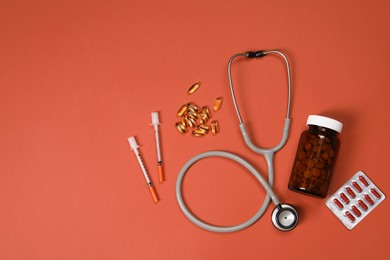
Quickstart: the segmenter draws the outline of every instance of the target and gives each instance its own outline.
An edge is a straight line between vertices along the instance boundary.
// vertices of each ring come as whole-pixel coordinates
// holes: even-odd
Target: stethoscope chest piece
[[[272,215],[272,221],[274,226],[278,229],[282,231],[289,231],[295,228],[295,227],[298,223],[298,214],[295,208],[290,205],[286,204],[280,204],[273,210]]]

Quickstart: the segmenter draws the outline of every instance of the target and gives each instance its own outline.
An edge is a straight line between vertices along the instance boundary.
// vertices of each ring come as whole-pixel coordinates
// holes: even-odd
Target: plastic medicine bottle
[[[335,164],[340,144],[338,135],[342,130],[343,124],[336,120],[318,115],[309,115],[307,122],[308,130],[304,131],[301,135],[294,163],[288,186],[290,190],[305,194],[323,198],[327,196],[332,177]]]

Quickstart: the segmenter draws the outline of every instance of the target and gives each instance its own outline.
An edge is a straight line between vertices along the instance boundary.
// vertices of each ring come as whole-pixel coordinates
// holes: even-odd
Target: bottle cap
[[[343,125],[342,123],[334,119],[322,116],[316,115],[309,115],[308,119],[307,120],[307,124],[305,125],[315,125],[324,127],[335,131],[339,133],[341,133]]]

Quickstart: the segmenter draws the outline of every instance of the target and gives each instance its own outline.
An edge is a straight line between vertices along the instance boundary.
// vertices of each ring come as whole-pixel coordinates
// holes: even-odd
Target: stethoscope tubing
[[[275,50],[272,50],[268,51],[261,51],[265,54],[262,57],[269,54],[275,54],[280,56],[284,60],[286,67],[287,76],[288,84],[288,94],[287,107],[286,118],[290,118],[291,106],[292,92],[292,88],[291,73],[290,64],[286,55],[283,53],[279,51]],[[242,57],[249,57],[248,53],[238,53],[236,54],[235,54],[229,59],[228,64],[228,79],[232,98],[236,113],[240,123],[240,125],[244,124],[243,120],[238,107],[233,86],[233,80],[231,74],[231,66],[234,59],[241,56]]]
[[[232,232],[244,229],[255,223],[265,212],[268,207],[270,200],[276,205],[280,204],[273,190],[269,184],[253,166],[246,161],[240,157],[232,153],[224,151],[209,151],[197,155],[192,158],[184,165],[179,173],[176,183],[176,197],[180,208],[186,217],[192,222],[196,225],[204,229],[215,232],[224,233]],[[240,164],[248,170],[262,185],[265,189],[267,193],[261,207],[253,217],[242,223],[237,225],[224,227],[220,226],[213,225],[205,222],[193,214],[186,205],[186,204],[183,198],[182,189],[182,183],[185,175],[193,164],[200,160],[209,157],[223,157],[234,161]]]

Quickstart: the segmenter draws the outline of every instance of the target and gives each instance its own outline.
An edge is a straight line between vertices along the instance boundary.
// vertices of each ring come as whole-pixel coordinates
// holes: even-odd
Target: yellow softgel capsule
[[[185,103],[179,110],[177,114],[178,117],[184,116],[183,115],[186,111],[187,110],[187,106]]]
[[[194,110],[196,112],[198,112],[199,111],[199,107],[193,103],[191,102],[187,104],[188,108]]]
[[[200,82],[196,83],[189,88],[188,92],[189,94],[193,94],[200,86]]]
[[[198,125],[198,129],[200,130],[204,130],[207,134],[209,132],[210,128],[209,126],[202,124],[200,125]]]
[[[216,113],[220,108],[222,103],[223,98],[222,100],[222,97],[218,97],[215,102],[213,109]]]
[[[206,115],[208,119],[211,118],[211,114],[209,108],[206,106],[204,106],[203,108],[202,106],[202,110]]]
[[[219,131],[219,125],[217,121],[215,120],[211,122],[211,131],[213,135],[216,135]]]
[[[206,114],[208,113],[203,113],[202,116],[203,121],[207,122],[210,118],[211,117]]]
[[[193,128],[197,125],[196,124],[195,120],[191,117],[190,118],[189,116],[185,118],[187,123],[187,126],[191,127],[189,128]]]
[[[202,124],[206,124],[208,120],[208,118],[204,111],[201,111],[198,115],[199,123]]]
[[[189,126],[187,124],[187,122],[184,116],[183,118],[182,116],[181,120],[181,124],[185,127]]]
[[[186,128],[184,127],[182,123],[178,122],[177,124],[176,122],[176,128],[179,132],[183,134],[187,132]]]
[[[196,129],[198,130],[193,130],[192,133],[193,136],[198,137],[204,136],[206,133],[204,130]]]

